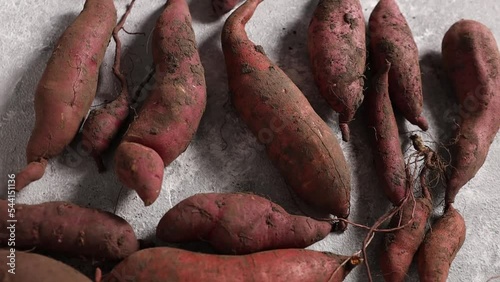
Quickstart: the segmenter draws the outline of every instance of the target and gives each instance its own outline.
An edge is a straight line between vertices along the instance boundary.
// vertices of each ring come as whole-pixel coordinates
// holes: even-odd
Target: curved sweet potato
[[[15,246],[19,249],[29,249],[33,248],[76,256],[84,256],[92,259],[103,260],[121,260],[139,249],[139,245],[132,227],[123,219],[113,214],[99,210],[85,208],[66,202],[48,202],[43,204],[33,205],[16,204],[15,220],[17,220],[16,229]],[[0,199],[0,246],[7,246],[9,236],[7,227],[9,226],[7,201]]]
[[[231,256],[203,254],[165,247],[147,249],[137,252],[123,261],[114,268],[111,273],[104,278],[104,282],[139,281],[203,281],[208,282],[231,281],[235,282],[252,281],[285,281],[289,282],[318,281],[330,282],[343,281],[353,267],[360,263],[360,258],[352,258],[333,254],[300,249],[291,249],[268,251],[242,256]]]
[[[460,105],[460,125],[456,133],[456,142],[452,149],[452,169],[448,180],[445,199],[447,205],[453,203],[457,193],[469,180],[473,178],[484,163],[491,145],[500,127],[500,117],[498,113],[500,109],[500,54],[494,36],[488,28],[480,23],[470,20],[461,20],[453,25],[446,34],[442,43],[442,50],[444,66],[453,85]]]
[[[366,62],[365,22],[360,0],[321,0],[315,11],[309,27],[308,36],[308,46],[312,69],[316,83],[319,87],[320,92],[334,110],[339,113],[339,124],[344,142],[348,141],[350,136],[348,124],[353,118],[363,99],[364,74]]]
[[[115,170],[120,181],[127,187],[135,190],[146,205],[152,204],[157,198],[160,193],[164,167],[169,165],[173,161],[187,148],[197,129],[206,105],[206,89],[204,73],[196,46],[195,35],[191,25],[191,17],[188,6],[185,0],[169,0],[156,24],[153,34],[153,59],[156,65],[156,83],[150,95],[141,108],[136,118],[131,124],[115,154]]]
[[[0,281],[11,282],[25,282],[29,281],[46,282],[62,281],[83,282],[92,282],[87,277],[73,268],[56,260],[41,255],[19,251],[15,251],[15,268],[14,273],[8,271],[11,269],[9,265],[10,261],[9,255],[12,254],[6,250],[0,250]]]
[[[367,119],[370,129],[374,148],[374,157],[376,170],[384,192],[390,201],[397,206],[403,201],[407,193],[407,183],[405,167],[405,162],[401,148],[398,129],[396,119],[392,107],[388,91],[388,76],[391,65],[387,61],[385,67],[379,71],[375,77],[366,97],[367,109]]]
[[[265,144],[268,156],[284,177],[286,181],[301,198],[318,210],[344,218],[348,218],[350,203],[350,173],[345,158],[336,138],[329,127],[315,112],[303,94],[281,69],[267,58],[261,46],[257,46],[249,40],[245,31],[245,25],[250,19],[261,0],[248,0],[227,19],[222,32],[222,45],[228,73],[229,87],[232,94],[232,102],[240,116],[260,142]]]
[[[466,227],[463,217],[450,205],[445,212],[443,216],[436,221],[426,235],[424,240],[418,251],[418,269],[420,281],[425,282],[446,282],[451,264],[464,242],[466,234]]]
[[[36,120],[34,129],[27,145],[26,154],[28,164],[25,169],[16,175],[16,190],[20,190],[32,182],[41,178],[45,171],[47,160],[60,154],[76,135],[79,128],[92,103],[96,92],[99,68],[101,64],[114,27],[116,23],[116,10],[112,0],[87,0],[82,12],[66,30],[60,38],[38,85],[35,95],[35,110]]]
[[[163,216],[158,225],[156,231],[157,238],[164,241],[174,243],[188,242],[200,240],[210,243],[216,251],[226,254],[244,254],[273,249],[296,248],[304,248],[326,237],[332,229],[332,224],[324,221],[319,221],[303,216],[290,215],[280,206],[264,198],[253,194],[233,193],[223,194],[210,193],[194,195],[182,201],[171,209]]]
[[[391,100],[408,121],[424,130],[428,130],[428,122],[422,115],[423,100],[420,68],[418,50],[411,31],[395,0],[380,0],[377,4],[372,13],[369,20],[370,42],[370,56],[374,57],[373,66],[376,71],[383,68],[387,59],[391,64],[391,69],[389,73],[389,87]]]

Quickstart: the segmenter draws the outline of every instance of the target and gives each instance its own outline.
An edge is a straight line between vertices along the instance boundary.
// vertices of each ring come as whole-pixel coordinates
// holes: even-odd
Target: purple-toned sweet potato
[[[452,83],[460,105],[459,112],[460,119],[452,152],[452,168],[447,183],[445,200],[447,205],[453,203],[458,192],[469,180],[473,178],[484,163],[491,145],[500,127],[500,53],[493,34],[487,27],[478,22],[470,20],[461,20],[453,25],[446,34],[442,43],[442,50],[444,66]]]
[[[409,122],[420,127],[423,131],[428,129],[428,122],[422,115],[423,101],[421,77],[419,62],[418,48],[415,42],[410,28],[405,18],[402,14],[395,0],[380,0],[374,9],[369,20],[370,42],[370,56],[373,57],[373,68],[377,71],[384,68],[386,61],[391,62],[391,69],[389,73],[389,89],[391,100],[395,106]]]
[[[19,249],[32,249],[43,250],[75,256],[81,256],[98,260],[121,260],[139,249],[139,245],[132,227],[123,219],[113,214],[95,209],[84,208],[67,202],[48,202],[43,204],[33,205],[15,204],[15,247]],[[0,246],[5,247],[9,246],[9,219],[8,204],[7,200],[0,200]]]
[[[228,73],[229,87],[232,94],[232,102],[240,116],[260,142],[265,144],[268,156],[281,173],[285,180],[302,199],[318,210],[344,218],[348,218],[350,205],[350,173],[345,158],[337,140],[330,128],[316,113],[299,89],[278,66],[270,61],[264,53],[263,48],[254,44],[247,36],[245,26],[262,0],[248,0],[227,19],[222,32],[222,46]]]
[[[138,115],[129,128],[116,151],[114,161],[114,167],[120,181],[127,187],[135,190],[146,206],[152,204],[158,197],[161,189],[164,167],[167,166],[186,150],[197,129],[206,105],[206,87],[203,67],[200,60],[196,45],[195,35],[191,25],[191,17],[188,6],[185,0],[169,0],[156,24],[153,34],[153,59],[156,65],[155,84],[151,93],[139,111]]]
[[[240,1],[241,0],[212,0],[212,5],[214,12],[218,15],[222,15],[232,10]]]
[[[458,211],[449,205],[442,217],[437,220],[432,226],[426,235],[424,240],[418,251],[418,271],[421,282],[446,282],[450,267],[456,255],[465,241],[466,233],[466,228],[464,220]]]
[[[366,62],[365,22],[360,0],[320,0],[310,23],[308,34],[308,40],[309,54],[316,83],[319,87],[320,92],[334,110],[339,113],[339,124],[344,142],[348,141],[350,136],[348,124],[353,118],[363,99],[364,74]]]
[[[209,193],[194,195],[180,202],[166,213],[159,222],[156,231],[156,237],[164,242],[177,243],[190,242],[200,240],[210,243],[217,252],[227,254],[245,254],[274,249],[297,248],[304,248],[326,237],[332,230],[332,224],[325,221],[319,221],[303,216],[290,215],[280,206],[262,197],[253,194],[233,193],[221,194]]]
[[[398,129],[396,120],[389,96],[388,83],[388,76],[391,64],[386,62],[385,67],[380,69],[376,75],[366,97],[367,111],[367,120],[374,149],[374,157],[376,170],[383,190],[387,197],[394,205],[398,206],[404,199],[407,193],[407,183],[405,167],[405,162],[401,148]]]
[[[97,85],[99,68],[101,64],[114,27],[116,23],[116,10],[112,0],[87,0],[83,10],[73,23],[68,27],[60,38],[40,80],[35,95],[35,126],[27,146],[26,155],[28,164],[21,172],[16,175],[16,190],[20,190],[43,176],[48,160],[62,153],[65,147],[72,141],[89,109],[95,96]]]
[[[338,282],[343,281],[350,271],[361,262],[360,258],[343,256],[325,252],[319,252],[301,249],[289,249],[268,251],[242,256],[213,255],[196,253],[178,249],[163,247],[142,250],[130,256],[115,267],[110,274],[104,277],[104,282],[141,281],[198,281],[211,282],[230,281],[235,282],[258,281],[276,281],[299,282],[309,281],[326,282]]]

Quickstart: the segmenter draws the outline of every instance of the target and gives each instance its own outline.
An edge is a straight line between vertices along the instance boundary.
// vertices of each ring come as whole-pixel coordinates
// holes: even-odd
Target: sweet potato
[[[466,227],[463,217],[450,204],[443,216],[436,221],[426,235],[424,240],[418,251],[418,271],[421,282],[446,282],[451,264],[464,242],[466,234]]]
[[[217,15],[221,15],[226,13],[232,10],[240,1],[241,0],[212,0],[212,6],[214,11]]]
[[[87,0],[82,12],[60,37],[38,85],[34,98],[36,119],[34,129],[27,145],[26,154],[28,165],[16,177],[16,190],[21,190],[30,183],[39,179],[43,176],[47,164],[47,160],[60,154],[71,141],[77,133],[81,124],[91,105],[96,92],[99,68],[116,22],[116,10],[112,0]]]
[[[432,203],[431,196],[425,183],[422,189],[422,197],[418,198],[413,201],[410,200],[406,201],[400,212],[392,218],[390,223],[389,228],[395,228],[403,224],[410,224],[404,228],[385,234],[385,245],[380,258],[380,265],[385,281],[397,282],[398,281],[405,281],[407,273],[414,257],[425,236],[426,225],[432,211]]]
[[[342,218],[348,218],[350,203],[350,173],[345,158],[336,138],[329,127],[315,112],[303,94],[281,69],[267,58],[261,46],[257,46],[249,40],[245,31],[245,25],[250,19],[261,0],[248,0],[227,19],[222,32],[222,46],[228,73],[229,87],[232,94],[232,102],[240,116],[260,142],[265,144],[268,156],[281,173],[286,181],[301,198],[318,210],[330,213]]]
[[[225,194],[210,193],[194,195],[182,201],[167,212],[160,221],[156,230],[157,239],[172,243],[190,242],[200,240],[210,243],[218,253],[231,254],[244,254],[273,249],[296,248],[304,248],[326,237],[332,230],[332,224],[324,221],[319,221],[303,216],[290,215],[280,206],[266,199],[256,195],[239,193],[231,193]]]
[[[367,119],[373,146],[374,157],[376,170],[384,192],[390,201],[397,206],[402,202],[407,193],[407,183],[405,167],[405,162],[401,148],[397,124],[389,96],[388,85],[388,76],[391,64],[386,62],[385,67],[379,70],[375,77],[366,97],[367,111]]]
[[[456,133],[456,141],[452,149],[452,169],[448,178],[445,201],[447,205],[453,203],[458,192],[469,180],[473,178],[484,163],[491,145],[500,127],[500,117],[498,113],[500,109],[500,54],[494,36],[488,28],[480,23],[470,20],[461,20],[453,25],[446,34],[442,43],[442,50],[444,67],[453,85],[460,106],[459,117],[460,115],[459,127]]]
[[[8,250],[0,250],[0,281],[11,282],[25,282],[29,281],[46,282],[62,281],[83,282],[92,282],[87,277],[70,266],[48,257],[36,254],[19,251],[14,252],[15,259],[16,260],[11,260],[12,253]],[[14,268],[9,265],[12,261]]]
[[[350,135],[348,124],[353,119],[356,111],[363,101],[364,73],[366,62],[365,22],[360,0],[320,0],[309,26],[308,37],[308,46],[312,69],[316,83],[319,87],[320,92],[334,110],[339,113],[339,124],[344,141],[349,141]]]
[[[144,103],[137,116],[125,134],[115,154],[114,167],[120,181],[127,187],[135,190],[146,206],[152,204],[157,198],[161,190],[164,168],[177,158],[187,148],[197,129],[206,105],[206,87],[203,68],[196,46],[195,35],[191,25],[191,17],[188,6],[185,0],[169,0],[156,24],[153,33],[153,59],[156,65],[155,84],[150,95]]]
[[[137,252],[123,261],[114,268],[110,274],[104,277],[104,282],[139,281],[203,281],[207,282],[230,281],[286,281],[290,282],[317,281],[342,281],[354,267],[360,263],[360,259],[356,257],[347,257],[324,252],[319,252],[301,249],[289,249],[269,251],[241,256],[230,256],[202,254],[166,247],[147,249]]]
[[[369,20],[370,42],[370,55],[374,58],[372,67],[376,70],[383,69],[387,59],[391,64],[391,69],[389,73],[389,89],[391,99],[396,108],[400,111],[409,122],[420,127],[423,131],[428,129],[428,122],[422,115],[423,99],[421,77],[419,62],[418,48],[415,42],[410,28],[405,18],[402,14],[395,0],[380,0],[377,4],[372,13]]]
[[[16,249],[29,249],[33,248],[76,256],[82,256],[99,260],[120,260],[138,250],[139,246],[133,229],[125,220],[113,214],[95,209],[84,208],[67,202],[50,202],[36,205],[30,205],[16,204],[15,218],[17,222],[15,226],[16,235],[15,239]],[[0,199],[0,246],[7,246],[9,242],[9,218],[7,201]]]

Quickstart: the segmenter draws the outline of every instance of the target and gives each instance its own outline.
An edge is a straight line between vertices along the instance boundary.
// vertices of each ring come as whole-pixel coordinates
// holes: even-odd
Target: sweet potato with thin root
[[[404,200],[408,190],[407,186],[408,182],[406,178],[405,162],[400,143],[398,128],[388,92],[388,76],[391,65],[387,60],[383,68],[376,75],[366,97],[367,111],[367,119],[374,149],[374,157],[376,170],[384,192],[390,201],[397,206]]]
[[[281,173],[287,182],[300,197],[317,210],[344,218],[348,218],[350,203],[350,173],[345,158],[337,140],[330,128],[315,112],[305,97],[298,88],[282,70],[268,59],[261,46],[257,46],[249,40],[245,31],[245,26],[262,0],[247,0],[227,19],[222,32],[222,46],[228,73],[229,87],[232,94],[232,102],[240,116],[260,142],[265,144],[268,156]]]
[[[500,55],[497,43],[491,31],[481,23],[470,20],[461,20],[453,25],[445,35],[442,44],[443,63],[454,88],[459,102],[459,126],[456,133],[455,142],[452,149],[452,167],[447,184],[445,201],[447,205],[453,203],[458,192],[466,183],[474,177],[485,161],[490,147],[500,127],[500,73]]]
[[[423,131],[428,129],[428,122],[422,115],[423,101],[421,75],[420,71],[418,49],[413,37],[411,30],[405,18],[402,14],[395,0],[380,0],[377,4],[372,13],[369,20],[370,42],[370,55],[374,58],[372,67],[376,70],[383,69],[387,59],[391,64],[391,69],[389,73],[389,89],[391,100],[395,106],[409,122],[420,127]]]
[[[102,260],[121,260],[139,249],[139,245],[132,227],[123,219],[113,214],[95,209],[84,208],[67,202],[48,202],[43,204],[33,205],[16,204],[15,218],[17,222],[15,229],[16,233],[15,242],[17,249],[32,249],[43,250],[75,256],[83,256],[91,259]],[[0,246],[7,247],[9,235],[8,201],[0,199]]]
[[[212,0],[212,5],[214,12],[218,15],[222,15],[230,11],[234,8],[236,7],[236,5],[241,1],[239,0]]]
[[[48,159],[61,154],[67,145],[72,141],[89,109],[95,96],[97,85],[99,68],[101,64],[114,27],[116,23],[116,10],[112,0],[87,0],[83,10],[75,20],[65,31],[56,44],[54,51],[39,82],[35,95],[35,125],[27,146],[26,155],[28,164],[16,177],[16,190],[20,190],[32,182],[41,178],[45,171]]]
[[[233,193],[224,194],[210,193],[208,194],[197,194],[182,201],[171,209],[163,216],[158,225],[156,231],[157,238],[163,241],[174,243],[190,242],[200,240],[210,243],[218,253],[231,254],[246,254],[273,249],[296,248],[304,248],[326,237],[332,230],[332,224],[325,221],[319,221],[303,216],[290,215],[280,206],[264,198],[253,194]]]
[[[26,282],[30,281],[45,282],[63,281],[80,282],[92,282],[87,277],[70,266],[48,257],[37,254],[19,251],[15,251],[15,260],[11,268],[11,260],[9,257],[11,254],[10,250],[0,250],[0,281],[5,282]]]
[[[360,0],[320,0],[309,25],[308,38],[308,46],[312,69],[316,83],[319,87],[320,92],[334,110],[339,113],[339,124],[344,141],[349,141],[350,135],[348,123],[353,120],[355,114],[363,99],[364,73],[366,61],[365,22]]]
[[[431,227],[418,251],[418,271],[421,282],[446,282],[450,267],[456,255],[465,241],[466,233],[466,228],[464,220],[458,211],[449,204],[442,217],[437,220]]]
[[[272,281],[302,282],[307,281],[327,281],[331,282],[342,281],[355,266],[359,264],[361,260],[357,257],[348,257],[325,252],[321,252],[299,249],[289,249],[268,251],[242,256],[232,256],[201,254],[173,248],[161,247],[143,250],[135,253],[116,266],[109,275],[104,277],[104,282],[139,281],[193,281],[216,282],[224,281],[241,282],[257,281],[261,282]]]
[[[155,84],[151,93],[139,111],[138,115],[128,129],[115,153],[114,162],[114,167],[120,181],[127,187],[135,190],[146,206],[152,204],[159,195],[163,179],[164,167],[167,166],[186,150],[197,129],[204,111],[206,102],[206,88],[203,67],[196,46],[195,35],[191,25],[191,17],[188,6],[185,0],[169,0],[156,24],[153,33],[153,59],[156,65]]]

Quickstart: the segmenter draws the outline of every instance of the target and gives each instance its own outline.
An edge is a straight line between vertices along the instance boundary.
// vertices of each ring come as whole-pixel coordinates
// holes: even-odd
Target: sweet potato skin
[[[158,172],[177,158],[187,148],[197,129],[206,105],[206,87],[203,67],[196,46],[195,36],[191,24],[191,16],[185,0],[169,0],[157,22],[153,34],[153,59],[156,65],[155,85],[150,95],[141,108],[136,119],[132,122],[116,152],[114,161],[119,179],[127,187],[136,190],[139,195],[146,205],[153,203],[159,195],[161,188],[161,181],[157,182]],[[143,165],[150,169],[137,169],[133,162],[124,162],[141,154],[140,148],[133,152],[128,150],[131,143],[142,144],[144,154],[151,154],[151,162],[147,164],[147,159],[143,159]],[[122,176],[135,172],[140,182],[129,182],[127,178]],[[160,168],[157,161],[161,157],[163,164]],[[152,193],[141,191],[146,187]]]
[[[233,193],[222,194],[214,193],[194,195],[182,201],[167,212],[160,221],[156,230],[157,239],[172,243],[190,242],[200,240],[210,243],[217,252],[227,254],[247,254],[271,249],[304,248],[324,238],[330,233],[332,226],[329,222],[316,220],[303,216],[296,216],[288,214],[282,207],[262,197],[253,194]]]
[[[452,204],[458,192],[469,180],[473,178],[484,163],[490,147],[500,127],[500,116],[498,112],[500,108],[500,77],[499,73],[500,61],[500,54],[494,36],[487,27],[478,22],[470,20],[461,20],[453,25],[445,35],[442,44],[443,63],[454,88],[460,105],[460,115],[461,121],[456,133],[456,142],[452,149],[452,168],[446,190],[446,204]]]
[[[364,74],[366,62],[365,22],[360,0],[320,0],[309,25],[308,36],[308,46],[312,69],[316,83],[319,87],[320,92],[334,110],[339,113],[339,123],[344,141],[348,141],[350,136],[348,124],[354,117],[356,111],[363,101]]]
[[[98,210],[85,208],[66,202],[48,202],[43,204],[33,205],[16,204],[16,249],[29,249],[33,248],[76,256],[81,256],[98,260],[120,260],[138,250],[139,246],[133,229],[125,220],[113,214]],[[6,247],[8,243],[8,212],[7,201],[0,199],[0,246]]]
[[[137,281],[191,281],[195,278],[199,281],[213,282],[228,281],[238,282],[263,281],[287,281],[291,282],[316,281],[343,281],[344,278],[355,265],[350,258],[329,253],[324,253],[301,249],[291,249],[268,251],[242,256],[232,256],[201,254],[167,247],[159,247],[147,249],[137,252],[123,261],[114,268],[110,274],[104,277],[104,282]],[[345,267],[340,267],[340,263],[349,260]],[[331,275],[336,271],[335,275]]]
[[[393,103],[410,123],[417,125],[423,130],[428,130],[428,122],[422,115],[423,101],[421,77],[420,71],[418,49],[409,26],[405,18],[402,14],[395,0],[380,0],[377,4],[372,13],[369,20],[370,42],[370,56],[374,57],[373,64],[375,70],[382,69],[387,59],[391,64],[391,69],[389,75],[389,86],[391,99]]]
[[[56,260],[41,255],[19,251],[15,252],[16,259],[15,264],[15,274],[12,274],[7,271],[11,268],[8,266],[9,260],[7,256],[11,254],[6,250],[0,250],[0,281],[17,282],[35,281],[46,282],[60,281],[91,282],[87,277],[73,268]]]
[[[303,94],[281,69],[266,57],[261,46],[254,45],[248,38],[244,28],[246,23],[250,19],[261,0],[249,0],[242,5],[227,19],[222,32],[222,45],[227,69],[232,102],[240,116],[260,142],[265,144],[268,156],[281,173],[285,180],[302,199],[318,210],[344,218],[349,215],[350,199],[350,173],[345,158],[336,138],[329,127],[315,112]]]
[[[116,23],[116,10],[112,0],[87,0],[82,12],[65,31],[56,44],[55,49],[39,82],[35,95],[35,125],[27,146],[26,153],[28,166],[16,176],[16,190],[20,190],[33,181],[38,180],[43,176],[48,159],[59,155],[75,136],[92,103],[96,92],[99,68],[101,64],[114,27]]]
[[[222,15],[232,10],[240,1],[241,0],[212,0],[212,5],[214,12],[218,15]]]
[[[464,220],[460,213],[450,205],[445,212],[443,216],[436,221],[426,235],[424,241],[420,247],[418,253],[418,269],[420,281],[425,282],[446,282],[451,264],[464,242],[466,235],[466,228]]]
[[[397,282],[398,281],[405,281],[406,277],[414,256],[417,252],[420,245],[424,239],[426,226],[428,220],[432,211],[432,203],[429,197],[416,198],[414,202],[409,200],[405,203],[401,212],[392,218],[389,228],[394,228],[398,226],[398,223],[405,224],[411,220],[413,213],[413,219],[407,227],[385,234],[385,245],[380,258],[380,265],[385,281]]]
[[[390,201],[397,206],[401,204],[405,197],[407,192],[407,183],[404,159],[399,138],[399,132],[394,112],[391,103],[388,91],[388,76],[391,65],[387,61],[385,67],[379,71],[375,77],[366,97],[367,111],[367,118],[369,129],[371,132],[372,142],[374,149],[374,158],[377,173],[384,192]]]

